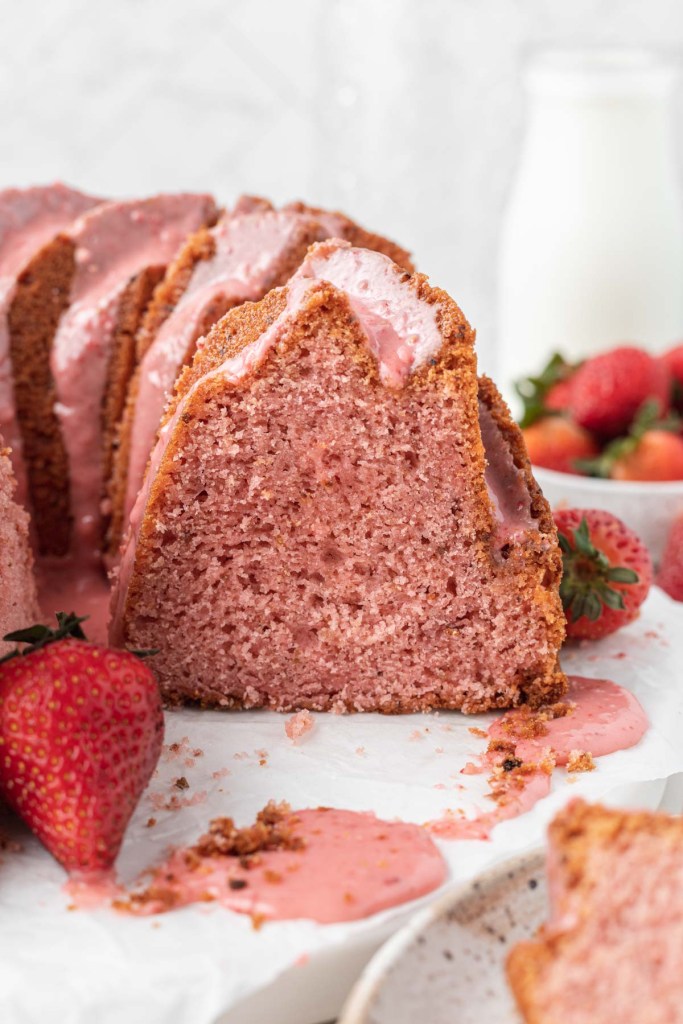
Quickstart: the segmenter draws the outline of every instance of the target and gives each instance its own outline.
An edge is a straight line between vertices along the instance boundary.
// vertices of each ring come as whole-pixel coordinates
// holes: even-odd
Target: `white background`
[[[489,364],[495,329],[495,258],[500,217],[522,135],[523,104],[518,71],[526,53],[541,44],[646,44],[675,53],[683,42],[683,2],[677,0],[200,0],[0,0],[0,186],[36,183],[60,178],[91,191],[114,196],[177,189],[212,190],[224,202],[242,191],[263,193],[277,200],[299,197],[346,210],[368,226],[392,235],[414,251],[420,268],[453,294],[478,330],[481,362]]]

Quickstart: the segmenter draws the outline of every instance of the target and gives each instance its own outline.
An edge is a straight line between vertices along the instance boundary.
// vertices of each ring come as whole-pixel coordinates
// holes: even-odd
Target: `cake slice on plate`
[[[129,646],[161,648],[154,666],[167,698],[228,706],[409,712],[438,706],[472,711],[556,699],[566,685],[556,659],[565,628],[558,592],[561,561],[551,513],[532,477],[521,437],[492,383],[477,380],[472,331],[455,302],[418,274],[411,275],[383,255],[342,242],[316,244],[288,285],[228,313],[210,332],[179,382],[134,511],[113,600],[112,641]]]
[[[35,254],[59,232],[65,229],[78,217],[103,201],[57,183],[47,186],[40,186],[24,189],[7,189],[0,192],[0,430],[9,449],[17,482],[17,499],[23,504],[27,502],[26,479],[22,457],[21,435],[18,422],[12,377],[12,366],[8,315],[16,291],[17,279]]]
[[[529,1024],[681,1024],[683,1014],[683,819],[648,812],[611,810],[574,799],[555,819],[549,829],[548,877],[550,893],[550,918],[535,941],[522,943],[513,950],[508,961],[508,978],[525,1021]]]
[[[408,254],[394,243],[365,230],[343,215],[295,203],[277,212],[268,201],[255,197],[242,197],[231,212],[226,212],[214,227],[198,231],[187,242],[155,292],[137,338],[139,364],[130,385],[125,410],[117,436],[109,485],[111,519],[108,528],[108,555],[113,558],[117,551],[141,485],[167,401],[181,369],[192,359],[198,338],[231,308],[249,300],[259,300],[273,287],[284,285],[298,267],[311,244],[329,237],[338,237],[369,248],[390,253],[401,266],[412,269]]]
[[[11,369],[34,524],[40,553],[51,555],[79,554],[85,561],[97,563],[102,527],[101,504],[112,428],[121,413],[126,386],[134,365],[133,339],[155,285],[189,233],[214,220],[217,212],[209,195],[162,195],[147,200],[105,203],[85,214],[36,252],[17,278],[9,313]]]
[[[9,449],[5,448],[0,436],[0,658],[15,645],[3,641],[2,637],[15,630],[25,628],[40,619],[33,571],[33,561],[28,538],[29,519],[27,512],[14,501],[15,481],[9,457]]]

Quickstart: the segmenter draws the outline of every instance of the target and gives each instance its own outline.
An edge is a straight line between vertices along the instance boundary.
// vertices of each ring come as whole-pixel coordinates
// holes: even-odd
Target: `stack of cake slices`
[[[453,300],[414,271],[407,252],[340,215],[298,203],[276,210],[265,200],[246,198],[222,212],[208,195],[168,195],[108,203],[53,186],[0,194],[0,275],[5,282],[0,337],[0,422],[10,440],[22,500],[32,515],[32,541],[41,560],[56,560],[72,578],[116,562],[111,641],[129,646],[159,648],[155,668],[167,699],[225,706],[400,711],[442,707],[472,711],[556,699],[566,685],[557,658],[565,627],[558,591],[561,563],[552,516],[532,477],[522,438],[491,381],[477,378],[473,331]]]

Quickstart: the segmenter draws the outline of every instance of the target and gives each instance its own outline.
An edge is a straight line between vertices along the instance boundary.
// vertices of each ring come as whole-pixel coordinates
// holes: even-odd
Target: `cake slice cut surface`
[[[446,706],[472,711],[558,697],[566,682],[556,663],[564,622],[558,595],[560,560],[551,514],[532,478],[521,437],[491,382],[477,381],[472,331],[455,303],[421,276],[407,273],[380,254],[336,242],[316,244],[289,285],[227,314],[210,332],[180,380],[136,504],[114,594],[112,640],[129,645],[161,647],[154,666],[168,698],[222,705],[399,712]],[[479,422],[481,407],[491,454],[489,470]]]
[[[550,918],[535,941],[519,944],[508,958],[508,977],[525,1021],[536,1024],[681,1024],[683,1013],[683,819],[647,812],[610,810],[575,800],[550,824],[548,874],[550,893]]]

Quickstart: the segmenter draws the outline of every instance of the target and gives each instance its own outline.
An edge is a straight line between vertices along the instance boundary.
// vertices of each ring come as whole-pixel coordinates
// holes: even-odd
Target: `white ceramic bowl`
[[[660,560],[668,532],[674,520],[683,513],[683,481],[641,483],[606,480],[562,473],[538,467],[532,467],[535,477],[552,508],[564,505],[580,508],[598,508],[607,510],[620,518],[639,535],[648,547],[656,563]]]
[[[509,860],[454,891],[419,914],[375,955],[351,994],[339,1020],[339,1024],[476,1024],[494,1021],[498,1024],[520,1024],[505,974],[505,962],[510,948],[518,941],[532,937],[547,915],[547,897],[543,851]]]

